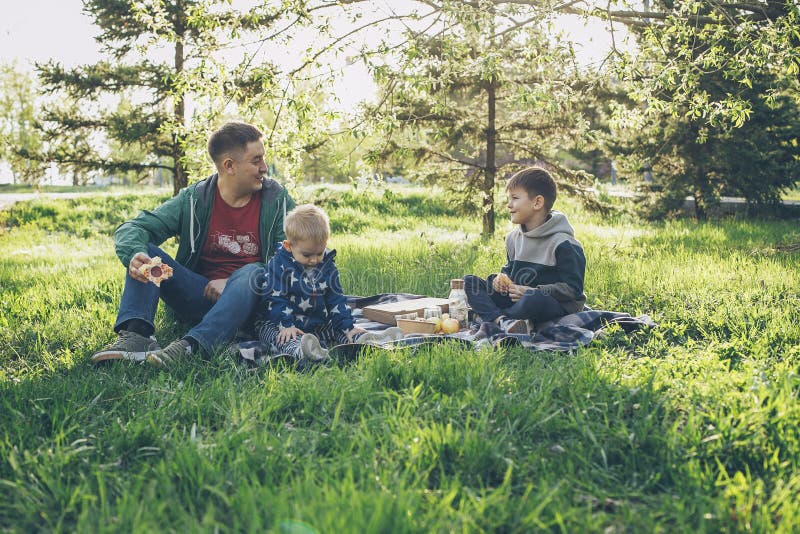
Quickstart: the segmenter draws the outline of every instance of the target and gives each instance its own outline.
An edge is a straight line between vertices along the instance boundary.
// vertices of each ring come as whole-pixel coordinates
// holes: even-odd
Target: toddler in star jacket
[[[328,217],[322,209],[309,203],[297,207],[286,216],[285,230],[286,240],[278,244],[275,253],[266,266],[263,285],[264,297],[261,318],[257,324],[259,338],[270,346],[275,353],[291,355],[296,358],[317,361],[328,357],[324,345],[350,343],[365,330],[354,326],[352,315],[341,286],[338,270],[334,261],[336,250],[327,250],[327,242],[330,234]]]

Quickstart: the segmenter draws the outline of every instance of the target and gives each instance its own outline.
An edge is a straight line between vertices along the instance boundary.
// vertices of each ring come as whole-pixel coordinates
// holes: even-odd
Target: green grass
[[[636,188],[625,182],[619,182],[613,185],[608,182],[598,182],[595,186],[601,199],[608,201],[613,199],[613,194],[629,194],[634,192]],[[800,201],[800,185],[798,185],[785,192],[781,195],[782,200],[787,201]]]
[[[286,366],[251,369],[219,353],[166,372],[126,363],[94,368],[87,359],[108,340],[122,286],[122,267],[113,253],[110,234],[120,221],[163,199],[153,195],[23,203],[0,215],[5,229],[0,242],[0,531],[46,531],[507,532],[797,531],[800,526],[800,374],[798,234],[794,223],[732,221],[699,225],[686,221],[642,225],[622,216],[603,221],[568,199],[558,201],[571,218],[588,256],[587,291],[590,306],[652,315],[660,327],[631,335],[616,330],[575,354],[531,353],[521,349],[472,352],[445,346],[422,352],[371,353],[351,364],[322,366],[305,373]],[[495,272],[504,258],[502,234],[509,226],[503,219],[497,239],[480,242],[478,222],[451,213],[441,195],[414,189],[361,193],[315,188],[298,192],[299,200],[320,199],[330,213],[345,289],[354,295],[403,290],[443,297],[450,277]],[[162,345],[186,329],[161,309],[156,320]]]
[[[120,193],[137,191],[138,192],[147,192],[154,188],[150,186],[137,184],[131,185],[113,185],[107,186],[85,185],[41,185],[37,186],[30,184],[19,183],[21,184],[0,184],[0,194],[48,193],[84,193],[113,192]],[[165,186],[171,190],[171,186]]]
[[[47,185],[36,186],[29,184],[22,183],[18,184],[0,184],[0,194],[14,194],[25,193],[48,192],[84,192],[91,191],[95,192],[108,190],[107,187],[60,185],[59,186]]]
[[[785,193],[782,197],[785,200],[800,201],[800,186],[797,186]]]

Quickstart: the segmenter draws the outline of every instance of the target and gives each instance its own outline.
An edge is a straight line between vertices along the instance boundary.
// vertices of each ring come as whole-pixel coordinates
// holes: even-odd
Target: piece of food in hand
[[[150,263],[141,265],[138,270],[142,274],[150,281],[159,287],[161,282],[172,277],[173,273],[173,269],[168,265],[163,263],[160,257],[157,256],[152,258]]]
[[[497,284],[502,292],[507,293],[512,285],[513,285],[513,281],[504,273],[499,273],[496,277]]]

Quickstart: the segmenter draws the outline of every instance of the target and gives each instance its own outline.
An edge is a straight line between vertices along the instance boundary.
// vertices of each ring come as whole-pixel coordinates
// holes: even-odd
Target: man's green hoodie
[[[170,237],[179,236],[179,245],[175,260],[190,269],[195,269],[207,235],[218,177],[216,173],[208,178],[181,189],[177,196],[165,202],[153,211],[143,210],[137,217],[120,225],[113,234],[117,255],[125,267],[129,265],[132,257],[139,252],[147,253],[148,242],[158,246]],[[259,222],[259,233],[264,263],[273,253],[277,242],[285,239],[284,220],[286,213],[294,207],[294,203],[285,188],[272,179],[264,179],[261,198],[262,203]]]

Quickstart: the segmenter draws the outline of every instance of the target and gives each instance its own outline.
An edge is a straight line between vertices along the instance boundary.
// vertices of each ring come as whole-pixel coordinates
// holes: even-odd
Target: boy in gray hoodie
[[[506,236],[507,263],[499,273],[490,275],[487,280],[471,275],[464,276],[468,301],[474,312],[485,322],[493,322],[507,333],[528,333],[528,320],[534,323],[547,321],[582,310],[586,299],[583,290],[586,259],[581,244],[574,238],[574,230],[563,213],[552,210],[557,194],[557,187],[551,175],[544,168],[532,167],[518,172],[507,181],[506,189],[512,222],[519,225]]]

